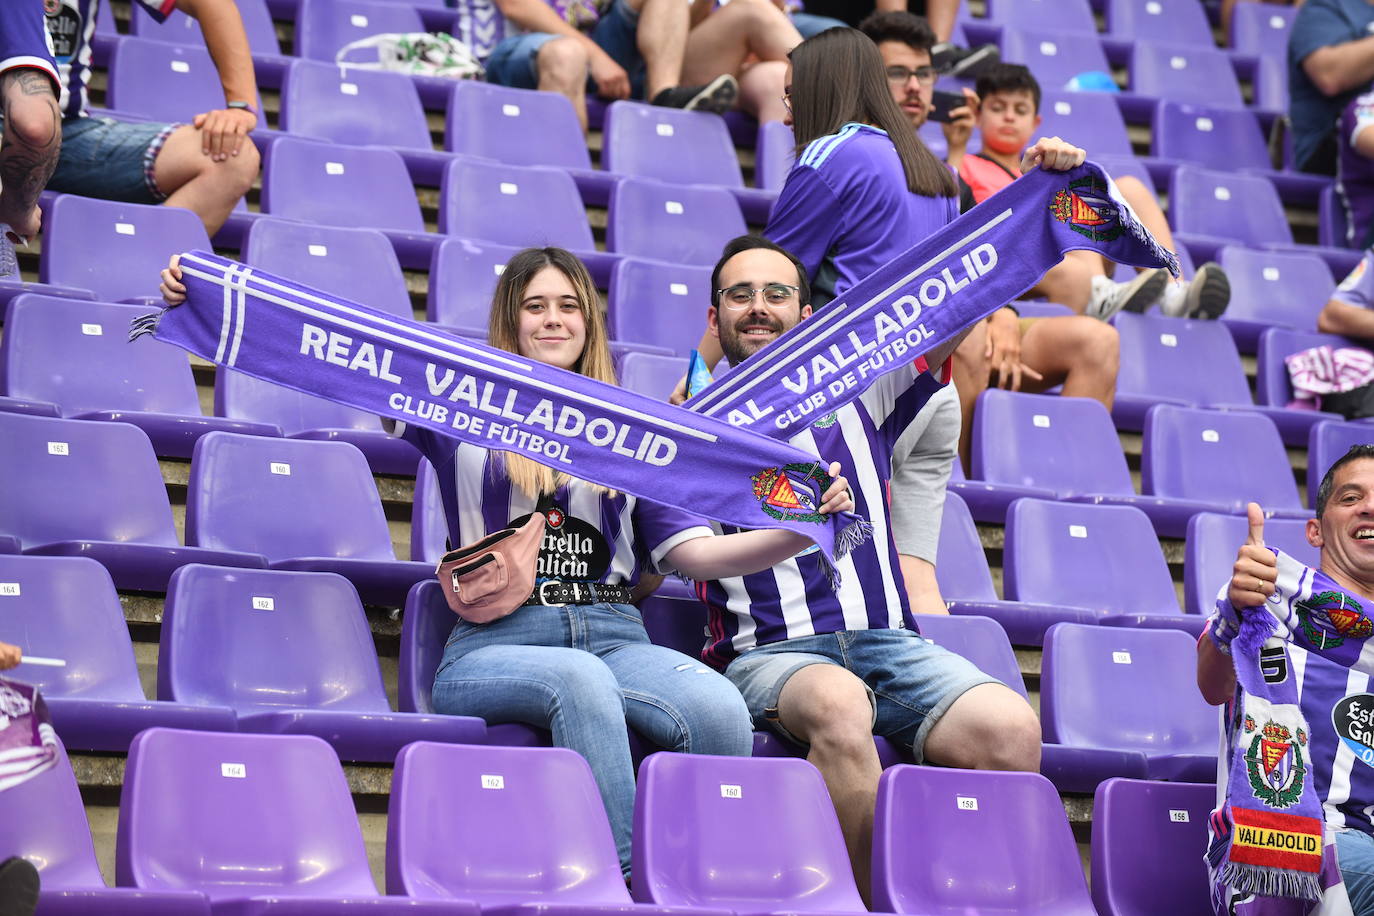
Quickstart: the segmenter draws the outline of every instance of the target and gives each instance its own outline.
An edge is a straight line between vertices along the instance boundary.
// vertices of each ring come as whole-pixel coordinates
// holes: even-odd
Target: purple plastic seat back
[[[1242,512],[1247,502],[1254,501],[1267,509],[1301,509],[1301,504],[1286,451],[1273,421],[1259,413],[1227,412],[1160,404],[1147,411],[1143,432],[1142,489],[1145,494],[1227,504]],[[1236,468],[1245,468],[1245,474],[1236,474]]]
[[[378,897],[345,775],[329,744],[314,736],[230,734],[151,728],[136,736],[130,747],[121,797],[116,854],[117,881],[121,886],[200,890],[213,900],[248,896]]]
[[[722,188],[674,185],[646,179],[631,178],[620,182],[612,193],[608,214],[607,249],[621,254],[687,264],[714,265],[727,241],[746,232],[746,226],[738,205],[730,192]]]
[[[1152,132],[1152,151],[1155,156],[1186,161],[1214,169],[1268,169],[1272,167],[1265,139],[1255,114],[1249,110],[1208,107],[1164,100],[1155,107]]]
[[[760,124],[756,146],[755,185],[763,190],[780,191],[795,161],[795,138],[790,126],[778,121],[768,121]]]
[[[664,905],[724,907],[741,913],[798,910],[810,913],[862,913],[866,911],[857,891],[835,812],[819,772],[804,760],[792,758],[743,758],[661,753],[648,756],[640,767],[633,836],[633,892],[636,900]]]
[[[1005,61],[1026,64],[1045,91],[1062,90],[1072,78],[1085,71],[1111,72],[1111,67],[1106,58],[1095,30],[1071,30],[1062,28],[1052,18],[1023,28],[1008,28],[1003,31],[1002,56]],[[1115,106],[1115,100],[1106,95],[1106,100]],[[1096,147],[1088,147],[1093,154],[1097,152]],[[1041,109],[1044,114],[1046,107],[1042,102]]]
[[[1092,832],[1092,897],[1100,913],[1122,914],[1170,914],[1174,916],[1212,916],[1207,866],[1199,853],[1208,843],[1207,822],[1217,798],[1214,786],[1113,778],[1100,783],[1095,793]],[[1257,4],[1237,3],[1237,9]]]
[[[1094,916],[1077,849],[1058,791],[1039,773],[986,772],[906,765],[889,767],[880,778],[875,815],[873,849],[873,909],[898,913],[957,914],[993,912],[1074,916]]]
[[[1169,42],[1211,49],[1215,48],[1211,27],[1202,6],[1194,0],[1107,0],[1106,11],[1108,34],[1119,39]]]
[[[1117,393],[1141,397],[1172,398],[1203,406],[1252,403],[1244,369],[1233,338],[1225,326],[1215,321],[1194,320],[1118,312],[1112,322],[1118,331],[1120,344],[1120,368],[1117,381]]]
[[[1226,245],[1221,250],[1218,259],[1230,282],[1231,298],[1226,318],[1266,322],[1301,329],[1315,328],[1318,314],[1334,288],[1330,270],[1325,261],[1317,255],[1292,252],[1274,252]]]
[[[997,678],[1012,689],[1026,696],[1024,681],[1015,655],[1006,632],[999,623],[991,618],[977,615],[943,615],[923,614],[916,617],[921,635],[941,646],[972,661],[983,672]]]
[[[189,544],[220,549],[246,549],[274,560],[301,557],[346,558],[395,561],[382,504],[365,458],[355,446],[342,442],[276,439],[212,432],[200,438],[195,447],[187,496],[186,529]],[[258,546],[237,548],[233,544]]]
[[[196,248],[209,250],[211,245],[202,222],[192,211],[176,207],[122,203],[60,194],[47,210],[40,281],[92,290],[101,299],[112,301],[135,297],[158,297],[158,275],[172,254]]]
[[[1041,105],[1042,124],[1035,132],[1035,136],[1060,136],[1091,151],[1090,156],[1096,162],[1102,154],[1128,156],[1134,155],[1126,129],[1125,123],[1115,99],[1110,94],[1089,92],[1051,92],[1044,95]]]
[[[1067,32],[1096,33],[1096,26],[1089,0],[987,0],[987,17],[990,22],[1009,27],[1005,32],[1020,27],[1038,28],[1047,22],[1053,22],[1056,28]]]
[[[375,0],[300,0],[295,19],[295,56],[333,62],[338,51],[346,45],[376,34],[425,32],[420,15],[413,4]]]
[[[127,332],[133,319],[150,313],[147,306],[105,304],[24,293],[11,300],[5,315],[5,335],[0,340],[0,390],[10,396],[54,402],[68,416],[87,411],[114,409],[198,416],[202,414],[186,351],[148,337],[130,343]]]
[[[1314,425],[1309,435],[1307,480],[1308,484],[1308,504],[1315,509],[1318,486],[1322,478],[1332,465],[1355,445],[1374,444],[1374,425],[1367,422],[1350,422],[1324,421]],[[1266,523],[1266,536],[1269,529]]]
[[[1344,205],[1333,182],[1320,192],[1318,200],[1318,243],[1324,246],[1345,247],[1349,245],[1349,227]]]
[[[702,184],[742,188],[743,183],[737,155],[725,122],[719,117],[710,113],[680,110],[630,101],[616,101],[608,107],[605,119],[603,161],[607,172],[684,184]]]
[[[1101,165],[1114,180],[1126,176],[1136,177],[1153,194],[1157,194],[1156,185],[1142,161],[1132,154],[1107,154],[1099,155],[1094,152],[1091,159]],[[1118,265],[1118,272],[1124,270],[1129,272],[1129,276],[1133,278],[1136,274],[1135,270],[1126,265]],[[1180,260],[1187,257],[1187,249],[1181,249],[1178,253]],[[1191,262],[1184,269],[1184,276],[1190,275]],[[1124,120],[1121,126],[1124,132]]]
[[[179,546],[161,472],[147,434],[136,427],[122,423],[102,423],[0,413],[0,440],[6,443],[0,451],[0,530],[18,537],[25,547],[69,540],[121,541],[174,547]]]
[[[510,166],[499,162],[459,156],[449,164],[444,173],[439,223],[440,232],[520,247],[553,245],[577,251],[592,251],[594,245],[584,206],[574,181],[565,170],[546,166]]]
[[[374,229],[359,229],[314,225],[273,218],[261,218],[252,223],[243,246],[245,263],[327,292],[408,319],[413,319],[413,312],[403,273],[392,246],[384,234]]]
[[[1179,754],[1215,755],[1217,750],[1217,719],[1215,710],[1207,705],[1196,688],[1196,641],[1180,630],[1093,626],[1059,623],[1046,631],[1041,679],[1041,717],[1045,741],[1075,746],[1136,750],[1150,755]]]
[[[198,21],[179,10],[172,10],[162,23],[158,23],[141,5],[131,4],[130,34],[143,38],[204,47],[203,35]],[[236,0],[252,54],[276,56],[281,54],[271,13],[265,0]]]
[[[1260,56],[1273,56],[1281,60],[1286,59],[1289,33],[1298,11],[1297,7],[1283,6],[1272,4],[1236,3],[1232,11],[1231,22],[1230,45],[1235,51]]]
[[[321,224],[423,232],[424,226],[414,188],[401,156],[393,150],[376,147],[347,147],[302,138],[282,137],[273,144],[262,179],[261,206],[264,213]]]
[[[1248,520],[1245,516],[1213,513],[1198,513],[1189,520],[1186,545],[1184,593],[1188,612],[1209,616],[1213,612],[1219,591],[1229,582],[1238,551],[1248,536]],[[1315,566],[1318,562],[1318,551],[1308,543],[1305,534],[1306,522],[1298,519],[1270,518],[1265,521],[1264,532],[1266,544],[1277,547],[1304,563]],[[1366,427],[1366,441],[1374,441],[1373,429]],[[1341,426],[1346,424],[1322,423],[1317,426]]]
[[[611,338],[621,341],[660,346],[673,351],[680,357],[687,357],[699,341],[704,322],[705,306],[713,300],[710,288],[711,269],[704,266],[692,266],[635,258],[624,258],[613,269],[607,317]]]
[[[412,508],[411,551],[411,560],[436,563],[446,551],[448,531],[435,471],[428,459],[422,459],[417,471]]]
[[[637,352],[628,352],[620,359],[619,378],[622,387],[665,402],[687,371],[688,359]]]
[[[972,450],[972,479],[1004,484],[1050,488],[1064,494],[1090,493],[1128,495],[1134,493],[1127,464],[1109,414],[1100,402],[1091,399],[1029,394],[991,389],[979,396],[975,414]]]
[[[175,44],[164,41],[127,36],[115,45],[111,54],[106,102],[108,108],[143,116],[156,121],[189,123],[196,114],[224,107],[224,91],[214,62],[204,46]],[[254,102],[261,112],[261,99]]]
[[[1276,406],[1285,406],[1293,399],[1294,393],[1285,358],[1305,350],[1322,346],[1329,346],[1335,349],[1346,347],[1363,347],[1360,343],[1335,335],[1322,334],[1315,331],[1282,327],[1274,327],[1265,330],[1260,336],[1257,354],[1256,399],[1258,403]]]
[[[9,586],[0,616],[0,640],[19,646],[25,656],[63,659],[65,666],[22,664],[4,675],[37,687],[50,697],[84,697],[141,702],[145,700],[123,610],[109,574],[97,561],[84,557],[0,556],[0,581]]]
[[[965,502],[956,494],[947,490],[939,535],[936,568],[937,581],[942,595],[946,600],[995,601],[997,597],[987,560],[978,533],[975,522]]]
[[[511,165],[545,165],[577,169],[592,169],[586,142],[570,100],[561,94],[512,88],[475,80],[458,81],[449,97],[445,134],[445,149],[451,152],[491,159]]]
[[[1224,52],[1214,48],[1138,39],[1134,44],[1130,69],[1132,90],[1139,94],[1207,106],[1241,108],[1244,104],[1239,84],[1229,56]]]
[[[215,392],[215,415],[231,418],[273,424],[281,428],[284,434],[290,436],[307,431],[326,429],[344,429],[382,432],[380,420],[374,415],[221,367],[217,370]]]
[[[430,322],[484,331],[488,327],[492,295],[509,259],[521,249],[517,247],[459,238],[448,238],[435,247],[431,260],[427,317]]]
[[[293,133],[351,145],[377,145],[426,150],[433,148],[424,110],[412,79],[406,74],[341,67],[331,63],[297,59],[288,66],[281,91],[281,130]]]
[[[1013,501],[1007,515],[1004,555],[1004,587],[1008,598],[1028,602],[1083,607],[1119,614],[1180,614],[1171,576],[1152,524],[1143,511],[1132,506],[1056,502],[1025,498]]]
[[[1257,58],[1255,74],[1252,81],[1254,90],[1254,108],[1260,111],[1286,113],[1288,98],[1288,73],[1284,56],[1274,57],[1262,56]],[[1285,161],[1291,160],[1291,136],[1285,135]]]
[[[387,891],[417,898],[457,897],[493,906],[536,903],[630,905],[601,797],[587,762],[575,752],[561,748],[490,747],[418,742],[406,746],[397,757],[389,804],[387,846]]]
[[[1234,240],[1251,247],[1261,247],[1269,242],[1291,244],[1292,236],[1281,202],[1273,185],[1264,177],[1184,165],[1174,171],[1169,190],[1170,216],[1175,232],[1201,234]]]
[[[59,741],[58,761],[51,769],[0,793],[0,861],[14,854],[26,857],[39,869],[43,888],[49,890],[107,887],[100,872],[83,802],[66,752]],[[90,912],[100,912],[94,906]]]
[[[398,708],[404,712],[433,713],[432,690],[435,675],[447,641],[458,618],[446,602],[436,578],[415,584],[407,596],[403,616],[398,668]]]

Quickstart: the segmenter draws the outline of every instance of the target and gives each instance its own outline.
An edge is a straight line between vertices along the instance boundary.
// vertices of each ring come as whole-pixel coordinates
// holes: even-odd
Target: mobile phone
[[[933,94],[932,105],[929,120],[938,122],[947,123],[952,120],[950,113],[954,110],[967,105],[966,99],[962,93],[935,90]]]

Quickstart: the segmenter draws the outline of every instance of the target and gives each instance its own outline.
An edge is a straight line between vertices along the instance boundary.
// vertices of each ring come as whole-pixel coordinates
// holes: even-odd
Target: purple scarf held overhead
[[[841,298],[831,302],[685,404],[688,409],[784,440],[856,398],[881,376],[935,348],[1029,289],[1072,248],[1098,251],[1115,262],[1140,267],[1166,267],[1177,276],[1177,259],[1150,235],[1098,165],[1089,162],[1067,171],[1033,170],[856,284]]]
[[[868,536],[869,524],[853,514],[823,515],[815,510],[829,481],[823,461],[795,447],[589,378],[417,324],[211,254],[195,251],[180,258],[187,296],[186,304],[135,320],[130,339],[148,333],[235,371],[376,414],[413,424],[483,447],[513,452],[588,481],[735,526],[747,528],[785,528],[815,541],[831,564]]]

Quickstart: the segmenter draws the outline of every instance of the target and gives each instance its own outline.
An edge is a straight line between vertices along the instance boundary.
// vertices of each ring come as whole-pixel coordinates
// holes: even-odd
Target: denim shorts
[[[1354,914],[1374,913],[1374,837],[1358,829],[1349,828],[1335,830],[1335,842],[1339,867]]]
[[[789,639],[748,650],[730,663],[725,673],[742,694],[757,729],[769,728],[800,744],[806,744],[787,732],[778,721],[778,699],[788,679],[799,670],[812,664],[838,664],[863,680],[873,707],[873,732],[911,751],[917,764],[922,761],[925,740],[937,721],[961,695],[976,685],[1001,682],[978,669],[972,662],[930,642],[910,630],[884,629],[847,631]]]
[[[168,136],[180,125],[160,123],[127,123],[101,117],[79,117],[64,119],[62,146],[57,167],[47,186],[50,190],[109,200],[150,204],[160,203],[168,196],[157,189],[154,179],[154,163]]]
[[[636,36],[639,14],[624,0],[616,0],[599,19],[590,36],[597,45],[626,70],[631,80],[632,96],[642,98],[644,91],[645,67],[637,46]],[[505,38],[495,46],[485,63],[487,81],[517,88],[536,89],[538,83],[537,54],[544,44],[559,36],[548,33],[526,33]],[[588,91],[594,93],[597,87],[589,77]]]

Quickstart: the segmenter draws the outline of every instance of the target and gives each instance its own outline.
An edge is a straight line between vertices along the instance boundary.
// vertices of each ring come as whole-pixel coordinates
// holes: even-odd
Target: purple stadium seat
[[[1152,152],[1154,156],[1169,160],[1183,161],[1214,169],[1246,169],[1269,170],[1271,166],[1266,141],[1254,112],[1243,109],[1205,106],[1163,99],[1156,108],[1152,129]]]
[[[1113,778],[1100,783],[1094,796],[1091,852],[1092,898],[1100,916],[1154,916],[1165,912],[1174,916],[1212,916],[1211,895],[1205,859],[1199,854],[1208,844],[1207,821],[1216,802],[1216,789],[1212,786]],[[1238,9],[1259,4],[1237,3]]]
[[[711,268],[704,266],[683,265],[637,258],[625,258],[616,267],[612,276],[607,317],[611,337],[618,340],[664,347],[682,357],[687,357],[699,342],[705,323],[705,311],[713,300],[710,284]]]
[[[1286,56],[1273,57],[1262,56],[1256,59],[1255,73],[1252,79],[1254,90],[1253,109],[1271,118],[1279,115],[1286,114],[1288,98]],[[1291,164],[1291,136],[1286,136],[1284,141],[1285,145],[1285,164]],[[1291,174],[1297,177],[1313,177]]]
[[[187,355],[182,349],[148,338],[130,343],[127,336],[131,320],[149,313],[149,307],[89,302],[29,294],[12,299],[5,316],[5,335],[0,341],[0,390],[20,399],[55,402],[64,416],[82,419],[123,421],[143,428],[159,455],[189,459],[196,438],[214,429],[273,436],[274,430],[261,424],[203,416]]]
[[[374,34],[420,32],[425,31],[420,15],[413,4],[380,0],[300,0],[295,17],[295,56],[333,62],[341,47]]]
[[[411,560],[436,564],[448,548],[448,531],[434,469],[427,459],[422,458],[416,476],[412,507]]]
[[[646,631],[653,643],[677,650],[690,658],[698,658],[708,638],[707,609],[686,587],[678,588],[680,581],[668,577],[656,592],[643,598],[638,604]]]
[[[984,672],[995,677],[1023,696],[1027,696],[1023,678],[1013,649],[1005,631],[996,620],[981,615],[953,616],[926,614],[915,617],[921,634],[925,638],[972,661]]]
[[[1244,104],[1239,84],[1228,54],[1217,49],[1184,44],[1139,40],[1134,43],[1130,68],[1132,92],[1142,95],[1207,106],[1241,108]]]
[[[1315,510],[1317,502],[1317,492],[1321,479],[1330,467],[1354,445],[1374,444],[1374,426],[1368,422],[1350,422],[1328,421],[1314,425],[1308,444],[1307,490],[1309,506]]]
[[[213,901],[216,914],[333,914],[356,907],[377,915],[410,914],[432,905],[435,913],[476,916],[477,908],[471,903],[426,903],[377,894],[346,778],[332,749],[314,736],[218,734],[157,728],[142,732],[131,746],[121,795],[115,870],[120,885],[162,890],[198,889]]]
[[[633,835],[633,895],[637,901],[673,906],[720,907],[744,916],[782,912],[797,914],[863,914],[866,910],[856,888],[836,815],[819,772],[808,762],[792,758],[743,758],[657,753],[645,759],[640,768]]]
[[[1200,636],[1203,619],[1182,615],[1170,573],[1147,515],[1134,507],[1057,502],[1035,499],[1018,499],[1008,511],[1003,559],[1004,587],[1008,597],[1029,602],[1053,603],[1090,610],[1106,625],[1181,629]],[[1128,580],[1131,587],[1120,587]]]
[[[18,538],[8,535],[0,535],[0,554],[19,554],[22,550],[22,546]]]
[[[769,121],[760,124],[756,145],[755,168],[755,185],[761,189],[775,192],[780,191],[795,161],[795,139],[791,128],[782,122]]]
[[[329,742],[343,760],[390,763],[402,746],[416,739],[475,744],[485,740],[485,723],[474,717],[392,712],[386,696],[369,624],[352,585],[333,573],[258,570],[249,574],[194,564],[177,571],[169,584],[159,657],[158,692],[162,698],[192,705],[211,704],[233,708],[241,732],[315,735]]]
[[[981,394],[975,414],[972,450],[973,478],[959,489],[976,519],[1001,523],[1009,503],[1020,496],[1133,505],[1147,513],[1161,536],[1182,536],[1189,517],[1199,511],[1220,511],[1213,502],[1201,499],[1165,499],[1135,493],[1118,435],[1104,406],[1090,399],[1028,394],[991,389]]]
[[[1058,604],[1039,605],[998,599],[987,560],[973,519],[966,504],[953,491],[946,495],[937,555],[936,572],[941,593],[953,615],[985,616],[998,622],[1013,645],[1039,645],[1047,628],[1057,622],[1095,623],[1098,615],[1086,608],[1063,607]]]
[[[144,38],[125,37],[114,46],[109,65],[109,80],[106,92],[106,107],[157,121],[189,123],[196,114],[224,107],[224,91],[218,72],[209,52],[202,46],[176,44]],[[255,104],[261,112],[261,99]]]
[[[1143,433],[1142,490],[1151,495],[1176,499],[1208,501],[1218,507],[1209,511],[1244,513],[1247,502],[1257,501],[1267,513],[1280,517],[1308,517],[1301,504],[1287,454],[1273,421],[1255,412],[1222,411],[1158,404],[1147,413]],[[1242,476],[1235,472],[1240,466],[1247,470]]]
[[[1002,60],[1026,65],[1046,92],[1061,92],[1073,77],[1088,70],[1109,73],[1111,69],[1095,30],[1063,29],[1051,18],[1020,28],[1008,28],[1003,33]],[[1115,106],[1115,100],[1105,93],[1104,98]],[[1095,154],[1096,147],[1085,147]],[[1042,113],[1048,107],[1042,103]]]
[[[517,247],[467,239],[447,238],[435,248],[429,272],[429,294],[427,304],[427,320],[443,325],[468,329],[485,338],[493,292],[508,260],[521,249]]]
[[[221,433],[204,436],[196,445],[187,495],[186,528],[188,541],[229,550],[235,545],[263,553],[274,569],[338,572],[353,583],[364,603],[400,606],[411,584],[434,575],[428,564],[396,560],[383,510],[372,475],[361,452],[348,443],[250,437]]]
[[[713,265],[718,259],[725,242],[746,232],[746,225],[735,200],[728,191],[718,188],[672,185],[647,179],[628,178],[622,181],[613,192],[608,213],[607,249],[625,256],[635,256],[686,264]]]
[[[1102,779],[1117,776],[1187,782],[1212,781],[1216,771],[1217,713],[1204,702],[1196,687],[1196,638],[1180,631],[1060,624],[1046,633],[1041,676],[1041,717],[1045,743],[1060,746],[1045,755],[1041,771],[1062,791],[1091,792]]]
[[[13,298],[26,293],[31,293],[69,299],[92,301],[97,298],[91,290],[12,279],[0,280],[0,308],[6,307]],[[46,210],[51,206],[51,200],[44,200],[40,198],[42,207]],[[53,194],[51,199],[55,199],[57,195]]]
[[[1006,27],[1004,34],[1020,27],[1038,28],[1051,21],[1057,29],[1068,32],[1096,33],[1096,25],[1090,3],[1086,0],[987,0],[987,17],[989,21]]]
[[[1336,183],[1332,183],[1320,194],[1318,202],[1318,243],[1325,246],[1348,247],[1350,242],[1348,235],[1349,225],[1344,205],[1337,191]]]
[[[440,233],[514,246],[558,246],[571,250],[581,258],[600,287],[606,285],[617,257],[596,250],[582,199],[572,178],[562,169],[545,166],[514,166],[486,159],[455,157],[445,169],[438,221]]]
[[[1215,48],[1211,27],[1202,6],[1195,0],[1107,0],[1106,9],[1107,33],[1115,38],[1133,41],[1144,40],[1168,42],[1211,49]]]
[[[192,890],[162,891],[107,887],[101,874],[82,798],[65,750],[61,750],[55,767],[0,794],[0,861],[12,855],[27,857],[39,870],[42,885],[38,912],[44,916],[210,916],[209,903],[201,893]]]
[[[61,413],[57,405],[50,402],[7,396],[0,396],[0,412],[19,413],[29,415],[56,418],[60,417]]]
[[[1184,571],[1185,604],[1189,613],[1207,616],[1213,612],[1219,591],[1229,581],[1239,548],[1248,537],[1248,521],[1244,516],[1200,513],[1190,521],[1187,537]],[[1278,547],[1303,562],[1315,566],[1318,562],[1318,552],[1305,539],[1306,520],[1273,518],[1266,521],[1264,531],[1266,543]],[[1345,424],[1320,424],[1313,431],[1314,437],[1321,426],[1339,426]]]
[[[943,916],[993,912],[1045,916],[1095,916],[1072,832],[1058,794],[1048,780],[1036,773],[986,772],[900,765],[884,771],[879,783],[873,833],[873,907],[891,912]]]
[[[425,114],[413,81],[406,74],[341,67],[333,63],[296,59],[287,67],[281,89],[281,129],[292,133],[349,145],[378,145],[400,148],[404,158],[406,150],[434,151]]]
[[[210,242],[200,219],[192,211],[176,207],[122,203],[60,194],[45,215],[40,281],[89,289],[106,302],[133,299],[162,304],[158,289],[158,275],[173,253],[196,248],[210,250]]]
[[[1035,136],[1059,136],[1089,151],[1090,158],[1098,162],[1103,155],[1133,156],[1133,150],[1120,109],[1113,97],[1105,93],[1083,92],[1051,92],[1044,95],[1041,106],[1042,124],[1035,132]]]
[[[660,401],[666,401],[679,382],[687,372],[688,360],[684,358],[637,352],[630,352],[621,357],[618,375],[622,387],[643,394]]]
[[[133,4],[131,8],[130,31],[132,35],[147,39],[199,46],[205,46],[199,22],[177,9],[170,12],[162,23],[158,23],[141,5]],[[235,0],[254,57],[281,57],[281,51],[272,17],[265,0]]]
[[[1365,344],[1335,335],[1322,334],[1311,330],[1292,329],[1284,327],[1271,327],[1260,334],[1257,356],[1256,399],[1259,403],[1281,406],[1289,404],[1295,397],[1284,357],[1309,349],[1325,345],[1334,348],[1350,347],[1368,349]],[[1329,415],[1322,419],[1333,419]]]
[[[608,107],[603,129],[604,137],[603,162],[607,171],[614,174],[654,179],[679,184],[700,184],[726,188],[735,196],[746,219],[756,223],[766,223],[776,192],[745,188],[736,152],[726,125],[720,117],[707,113],[680,110],[630,101],[616,101]]]
[[[1229,245],[1221,248],[1218,260],[1228,276],[1231,287],[1231,302],[1222,319],[1243,353],[1255,352],[1261,332],[1274,325],[1298,329],[1314,328],[1319,313],[1335,284],[1325,261],[1313,254],[1274,252]]]
[[[223,731],[236,730],[234,711],[222,705],[197,708],[176,703],[148,702],[140,685],[136,659],[119,599],[108,573],[100,564],[83,557],[0,556],[0,579],[9,587],[0,618],[0,640],[19,646],[25,656],[61,660],[62,665],[22,664],[7,675],[41,689],[57,732],[66,747],[89,751],[125,752],[135,733],[155,725]]]
[[[27,553],[62,556],[87,556],[104,564],[119,589],[163,591],[174,568],[193,562],[260,568],[267,562],[260,554],[181,546],[178,542],[168,498],[156,457],[146,434],[129,423],[100,423],[0,413],[0,440],[7,444],[0,452],[0,530],[19,539]]]
[[[1236,3],[1232,12],[1229,45],[1236,52],[1260,56],[1272,56],[1281,60],[1286,59],[1288,36],[1298,8],[1274,4]]]
[[[1263,413],[1274,422],[1286,444],[1298,446],[1305,444],[1311,424],[1336,416],[1309,410],[1293,410],[1281,405],[1254,405],[1236,345],[1227,329],[1217,322],[1120,313],[1112,320],[1119,333],[1121,362],[1112,417],[1119,429],[1142,430],[1145,412],[1155,403],[1170,403]]]

